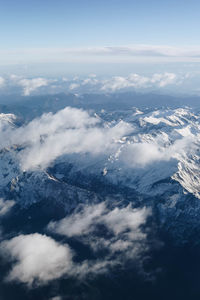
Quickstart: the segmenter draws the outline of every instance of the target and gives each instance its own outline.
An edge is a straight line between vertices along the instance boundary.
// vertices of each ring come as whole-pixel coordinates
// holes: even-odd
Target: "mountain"
[[[14,102],[1,103],[0,126],[0,266],[0,298],[6,299],[34,299],[56,299],[57,295],[62,299],[130,299],[129,295],[135,295],[135,299],[167,299],[177,293],[177,299],[198,299],[199,291],[198,281],[200,261],[199,257],[200,245],[200,174],[199,170],[200,154],[200,112],[197,98],[186,99],[174,97],[122,93],[103,95],[58,95],[17,98]],[[14,276],[14,280],[9,280],[9,274]]]
[[[16,145],[2,148],[0,154],[1,176],[1,196],[6,200],[14,200],[20,209],[28,209],[39,203],[51,203],[51,207],[60,207],[66,213],[70,212],[80,203],[97,203],[107,199],[119,203],[131,203],[136,207],[150,206],[158,227],[167,232],[180,243],[192,239],[194,233],[199,227],[199,220],[198,215],[200,207],[199,168],[200,155],[199,148],[200,126],[200,118],[198,110],[186,107],[178,108],[144,109],[133,107],[128,109],[117,109],[113,111],[103,109],[95,114],[104,127],[111,128],[123,121],[132,126],[131,132],[115,141],[115,146],[111,152],[98,155],[93,155],[87,152],[75,154],[64,154],[56,158],[47,168],[24,171],[20,166],[19,156],[26,145]],[[12,114],[5,114],[0,115],[1,126],[6,126],[19,128],[23,126],[18,121],[18,117]],[[56,214],[57,208],[53,217],[58,218]],[[184,232],[184,240],[182,237]]]

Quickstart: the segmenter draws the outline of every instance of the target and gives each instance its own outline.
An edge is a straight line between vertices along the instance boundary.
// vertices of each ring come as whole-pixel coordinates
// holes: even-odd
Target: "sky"
[[[62,0],[6,0],[0,0],[0,34],[1,38],[0,55],[0,64],[2,68],[9,65],[38,64],[71,64],[79,72],[78,64],[82,64],[80,71],[86,70],[90,71],[90,64],[101,68],[101,64],[113,64],[113,74],[115,70],[115,63],[125,64],[127,69],[129,63],[159,63],[200,62],[199,30],[200,26],[200,2],[196,0],[169,0],[165,1],[155,0]]]
[[[0,0],[0,7],[1,47],[5,49],[12,48],[24,48],[35,47],[33,48],[60,47],[117,46],[135,44],[155,44],[180,46],[183,45],[197,45],[200,25],[200,2],[196,0],[170,0],[166,1],[154,0],[100,0],[42,0],[17,0],[19,1],[10,0],[4,1]]]

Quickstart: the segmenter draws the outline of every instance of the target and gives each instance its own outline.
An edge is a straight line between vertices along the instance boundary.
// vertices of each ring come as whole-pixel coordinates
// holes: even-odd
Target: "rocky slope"
[[[106,127],[111,127],[117,124],[122,120],[132,125],[132,132],[115,141],[116,146],[112,153],[93,156],[88,153],[66,154],[59,157],[47,168],[24,171],[20,168],[19,154],[24,145],[14,145],[10,147],[2,147],[0,154],[0,195],[5,199],[13,200],[23,209],[29,209],[33,204],[48,200],[54,205],[59,205],[67,212],[71,211],[79,203],[98,202],[104,199],[121,203],[131,202],[136,206],[151,206],[159,225],[176,237],[186,240],[191,238],[198,229],[200,224],[199,214],[200,210],[200,153],[199,149],[200,143],[200,114],[188,108],[151,110],[147,108],[142,111],[136,108],[126,110],[119,110],[111,113],[103,110],[96,115]],[[17,118],[10,114],[0,114],[0,122],[3,133],[5,126],[17,126],[15,122]]]

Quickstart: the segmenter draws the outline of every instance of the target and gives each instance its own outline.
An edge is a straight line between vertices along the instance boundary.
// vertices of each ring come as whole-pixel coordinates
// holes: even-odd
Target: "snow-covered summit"
[[[120,201],[130,201],[134,204],[150,205],[157,211],[161,223],[168,227],[168,218],[172,227],[183,222],[185,217],[189,215],[192,224],[199,221],[194,217],[200,209],[200,174],[199,170],[200,156],[200,114],[188,108],[151,110],[150,109],[138,110],[134,108],[126,111],[119,110],[112,113],[105,110],[91,115],[84,111],[75,109],[62,111],[56,114],[48,114],[21,127],[15,128],[14,124],[16,116],[0,114],[3,123],[8,122],[4,129],[4,135],[9,134],[10,144],[0,150],[0,185],[1,197],[14,200],[22,207],[28,207],[41,201],[50,201],[61,204],[65,211],[71,211],[78,203],[97,202],[104,198]],[[23,169],[25,159],[29,164],[29,169]],[[40,164],[45,157],[45,165]],[[75,117],[79,122],[76,126]],[[190,205],[192,199],[194,205]]]

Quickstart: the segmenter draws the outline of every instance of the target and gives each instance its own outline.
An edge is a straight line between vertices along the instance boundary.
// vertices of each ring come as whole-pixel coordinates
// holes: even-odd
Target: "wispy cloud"
[[[117,259],[118,263],[122,254],[124,259],[136,257],[139,250],[146,238],[146,234],[142,233],[140,226],[145,223],[145,221],[150,214],[150,210],[146,208],[140,209],[133,209],[130,205],[126,207],[116,207],[112,209],[108,208],[105,202],[98,204],[84,207],[81,211],[68,216],[60,221],[49,223],[48,229],[58,234],[70,237],[76,237],[81,240],[93,249],[93,251],[98,251],[103,249],[109,251],[105,260]],[[97,232],[98,226],[104,226],[103,235]],[[110,233],[106,238],[105,230]],[[116,258],[112,257],[118,252],[118,257]]]
[[[11,208],[15,205],[15,201],[11,200],[6,200],[6,201],[1,198],[0,199],[0,216],[3,216],[9,212]]]
[[[0,50],[0,64],[41,62],[110,62],[117,62],[121,61],[126,62],[136,62],[142,58],[148,59],[153,62],[158,61],[200,61],[200,46],[183,46],[177,47],[166,45],[132,45],[128,46],[112,46],[68,48],[35,48],[4,50]]]
[[[61,243],[57,242],[51,237],[37,233],[26,235],[22,234],[0,243],[0,253],[6,261],[10,261],[12,264],[11,268],[6,278],[7,282],[12,281],[22,282],[30,287],[47,284],[50,281],[66,276],[74,277],[77,279],[86,278],[90,275],[94,276],[106,272],[115,265],[123,267],[127,260],[137,261],[139,267],[142,260],[142,256],[147,249],[146,236],[141,227],[146,223],[147,218],[150,214],[149,210],[145,208],[141,209],[133,209],[130,205],[126,207],[109,209],[105,203],[101,204],[87,206],[80,212],[76,212],[60,221],[49,223],[49,230],[61,235],[73,237],[89,247],[94,253],[103,250],[105,254],[99,258],[92,258],[83,260],[80,262],[74,262],[74,256],[78,255],[75,250],[71,249],[67,243]],[[101,234],[98,230],[99,225],[104,226],[107,234]]]
[[[5,81],[6,80],[2,77],[0,77],[0,87],[2,87],[4,85]]]
[[[99,260],[92,260],[84,261],[79,267],[80,276],[84,276],[90,273],[98,274],[99,273],[105,272],[111,267],[116,265],[123,266],[129,260],[136,260],[139,265],[142,260],[142,256],[148,247],[146,240],[147,236],[142,229],[141,226],[145,224],[148,217],[151,213],[149,209],[145,208],[139,209],[135,209],[130,205],[123,207],[117,207],[109,208],[106,202],[93,205],[85,206],[80,210],[65,218],[59,221],[50,223],[48,229],[53,232],[63,236],[72,237],[78,240],[89,247],[98,257],[98,253],[104,253],[103,257]]]

